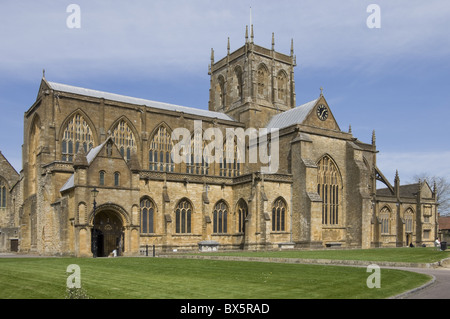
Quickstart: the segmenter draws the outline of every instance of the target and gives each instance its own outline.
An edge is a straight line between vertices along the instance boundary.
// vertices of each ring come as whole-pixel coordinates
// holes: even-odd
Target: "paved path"
[[[403,270],[416,272],[431,275],[435,277],[432,283],[405,293],[396,297],[396,299],[450,299],[450,268],[445,268],[441,267],[435,268],[418,268],[396,267],[392,268]]]

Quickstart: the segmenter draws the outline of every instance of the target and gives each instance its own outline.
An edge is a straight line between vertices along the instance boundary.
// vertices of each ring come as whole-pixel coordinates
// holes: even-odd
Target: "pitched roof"
[[[420,184],[418,183],[414,183],[416,184],[401,185],[399,188],[401,198],[402,197],[415,197],[417,194],[419,190]],[[376,194],[382,196],[392,196],[392,194],[389,188],[383,188],[381,189],[377,189]]]
[[[58,91],[91,97],[98,98],[103,98],[107,100],[120,102],[137,105],[143,105],[154,108],[172,111],[184,112],[184,113],[207,117],[220,119],[224,120],[235,121],[233,118],[223,113],[189,107],[182,106],[166,103],[132,97],[111,93],[89,89],[78,87],[47,81],[47,82],[51,89]]]
[[[439,229],[444,230],[444,229],[449,230],[450,228],[450,216],[443,216],[439,217]]]
[[[272,118],[267,126],[267,129],[277,128],[280,129],[285,128],[292,125],[299,124],[303,123],[307,116],[317,103],[318,99],[316,99],[287,111],[281,113],[276,115]]]
[[[87,162],[89,166],[96,157],[102,148],[106,143],[108,140],[108,138],[105,142],[91,149],[86,156]],[[62,192],[74,187],[74,175],[73,173],[70,177],[60,190],[60,192]]]

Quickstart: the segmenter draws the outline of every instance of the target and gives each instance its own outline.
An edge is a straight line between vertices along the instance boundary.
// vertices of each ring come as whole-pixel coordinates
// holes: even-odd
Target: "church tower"
[[[257,128],[265,127],[272,117],[277,114],[295,107],[295,93],[294,70],[296,63],[292,40],[290,56],[275,51],[275,37],[272,33],[272,48],[268,49],[254,44],[254,33],[252,24],[250,39],[248,35],[248,25],[246,28],[245,45],[230,54],[230,42],[228,38],[227,55],[215,63],[213,48],[211,52],[211,63],[209,67],[209,75],[211,76],[209,110],[222,112],[245,124],[249,127]]]

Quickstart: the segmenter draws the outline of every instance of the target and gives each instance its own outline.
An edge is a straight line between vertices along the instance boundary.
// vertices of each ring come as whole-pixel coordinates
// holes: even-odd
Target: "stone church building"
[[[297,106],[294,76],[296,61],[292,45],[290,54],[279,53],[273,48],[265,48],[253,43],[253,27],[250,36],[246,33],[244,45],[233,52],[216,61],[211,51],[209,110],[197,109],[130,97],[52,82],[43,77],[34,103],[24,114],[23,166],[19,175],[0,152],[0,250],[46,255],[109,256],[114,249],[120,255],[129,256],[142,254],[149,246],[159,252],[211,249],[225,250],[236,249],[252,250],[326,247],[336,245],[343,247],[396,247],[410,245],[431,245],[437,233],[436,191],[424,181],[413,185],[401,185],[397,174],[393,186],[377,167],[377,153],[375,133],[369,143],[362,142],[349,131],[342,131],[322,91],[316,99]],[[263,160],[249,161],[256,151],[249,143],[254,137],[246,136],[243,149],[236,143],[225,143],[226,129],[245,131],[250,128],[266,129],[267,151],[277,143],[277,171],[271,172],[262,171]],[[223,132],[223,153],[214,154],[215,161],[199,160],[194,149],[203,151],[208,145],[203,136],[210,127]],[[174,161],[172,152],[177,143],[173,134],[176,128],[188,129],[191,135],[190,144],[186,146],[188,156],[182,161]],[[376,190],[377,182],[385,183],[385,188]]]

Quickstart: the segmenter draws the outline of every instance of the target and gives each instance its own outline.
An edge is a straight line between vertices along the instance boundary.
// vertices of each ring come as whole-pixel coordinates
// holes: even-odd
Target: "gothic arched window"
[[[120,174],[119,172],[115,172],[114,175],[114,186],[120,186]]]
[[[175,232],[178,233],[191,233],[191,221],[192,209],[191,205],[188,201],[184,199],[179,202],[176,208],[175,213],[175,221],[176,219],[175,228]]]
[[[151,139],[149,150],[149,170],[159,171],[174,172],[174,165],[173,160],[171,156],[173,145],[170,133],[165,126],[161,125],[156,131]]]
[[[140,204],[141,210],[141,233],[154,233],[154,220],[155,208],[154,204],[150,199],[146,198],[145,198],[143,199],[142,199]]]
[[[218,80],[219,88],[219,97],[220,105],[219,103],[220,108],[226,107],[225,106],[225,98],[226,94],[225,85],[225,81],[223,77],[224,76],[219,76]]]
[[[121,120],[114,129],[112,133],[112,137],[119,150],[121,154],[126,160],[130,160],[132,152],[137,150],[137,146],[136,142],[135,137],[131,129],[125,120]]]
[[[105,171],[100,171],[99,174],[99,184],[100,186],[104,186],[105,184],[105,173],[106,175]]]
[[[381,228],[380,231],[381,234],[390,234],[390,218],[391,212],[389,208],[385,206],[382,209],[379,216]]]
[[[233,147],[232,149],[230,146],[228,150],[226,142],[223,146],[223,156],[220,157],[219,162],[220,176],[224,176],[233,177],[240,176],[241,170],[241,162],[242,160],[240,156],[239,148],[237,144],[237,138],[234,138]]]
[[[241,100],[243,96],[243,74],[242,70],[240,66],[237,66],[235,69],[236,87],[237,95],[237,100]]]
[[[340,174],[336,165],[332,159],[328,156],[324,156],[318,163],[318,172],[317,191],[322,200],[322,224],[327,225],[338,225],[339,223],[340,184]]]
[[[277,96],[279,101],[281,102],[286,103],[287,97],[287,84],[288,82],[286,73],[284,71],[280,71],[278,74],[277,79],[277,88],[278,92]]]
[[[410,208],[408,208],[405,213],[404,215],[405,227],[405,232],[408,233],[412,233],[414,229],[414,222],[413,224],[414,218],[414,214],[412,209]]]
[[[268,70],[266,66],[262,64],[263,65],[260,65],[257,71],[257,89],[258,97],[262,99],[268,100],[269,94],[269,74]]]
[[[6,208],[7,206],[7,192],[8,188],[6,182],[2,180],[0,180],[0,208]]]
[[[228,215],[228,208],[225,202],[223,201],[219,201],[214,208],[213,215],[213,233],[227,233]]]
[[[84,148],[86,155],[94,145],[94,140],[91,128],[81,114],[75,114],[67,123],[64,130],[61,145],[62,160],[72,162],[74,156],[78,151],[80,146]]]
[[[208,160],[203,153],[207,142],[203,139],[203,135],[201,130],[197,130],[193,135],[191,142],[190,154],[187,154],[186,163],[186,173],[193,174],[209,175],[209,166]]]
[[[244,233],[245,231],[245,221],[247,217],[248,213],[248,207],[246,203],[243,199],[241,199],[238,201],[237,208],[238,227],[237,231],[240,233]]]
[[[272,231],[285,231],[286,209],[286,205],[285,201],[281,198],[279,198],[273,203],[272,210]]]

